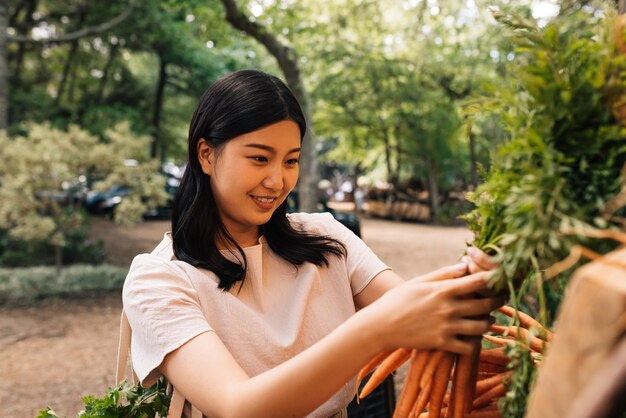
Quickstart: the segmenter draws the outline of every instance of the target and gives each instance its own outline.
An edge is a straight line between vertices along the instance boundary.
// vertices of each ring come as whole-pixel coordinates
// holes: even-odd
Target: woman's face
[[[291,120],[283,120],[252,132],[241,135],[230,140],[217,152],[204,141],[198,142],[198,157],[204,173],[210,176],[211,187],[223,224],[241,247],[255,244],[258,237],[258,227],[268,222],[274,212],[284,201],[296,184],[298,176],[301,141],[299,126]]]

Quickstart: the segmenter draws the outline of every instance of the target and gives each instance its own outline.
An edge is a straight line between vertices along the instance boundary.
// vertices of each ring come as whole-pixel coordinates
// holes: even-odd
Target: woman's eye
[[[253,157],[248,157],[251,158],[253,160],[257,162],[261,162],[263,163],[268,161],[269,160],[265,157],[261,156],[251,156]]]
[[[290,165],[294,165],[298,164],[299,160],[297,159],[291,159],[287,161],[287,164]]]

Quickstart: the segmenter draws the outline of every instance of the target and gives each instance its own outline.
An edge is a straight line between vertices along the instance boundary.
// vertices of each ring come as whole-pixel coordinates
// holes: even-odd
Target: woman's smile
[[[250,195],[255,204],[264,210],[270,210],[274,208],[274,204],[278,197],[268,196],[260,196]]]

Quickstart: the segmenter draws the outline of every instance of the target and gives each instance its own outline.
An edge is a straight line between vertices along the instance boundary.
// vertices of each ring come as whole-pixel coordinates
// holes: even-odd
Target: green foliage
[[[530,349],[525,344],[510,344],[505,347],[505,354],[511,359],[506,368],[513,371],[509,380],[504,382],[507,387],[507,392],[498,402],[498,408],[504,412],[503,417],[524,417],[526,406],[526,402],[530,394],[531,387],[536,377],[536,370]]]
[[[495,11],[495,18],[509,28],[511,38],[517,46],[515,59],[508,70],[513,76],[510,85],[481,100],[483,109],[499,115],[509,138],[493,155],[492,164],[485,176],[485,181],[469,198],[477,207],[464,217],[476,235],[475,245],[492,253],[500,264],[490,283],[497,290],[509,291],[515,306],[525,305],[546,324],[559,306],[571,269],[547,282],[545,270],[567,256],[575,245],[583,245],[601,253],[609,252],[617,244],[608,240],[592,240],[584,236],[584,230],[620,227],[604,206],[621,191],[620,172],[626,163],[626,130],[612,114],[615,97],[625,91],[626,59],[615,52],[612,39],[613,12],[607,9],[598,14],[592,9],[568,9],[541,28],[530,18]],[[512,360],[509,367],[515,370],[508,385],[508,392],[499,404],[505,418],[521,418],[524,414],[535,371],[530,353],[522,341],[506,349]],[[476,113],[477,108],[469,107],[466,114]]]
[[[24,240],[13,237],[5,230],[0,230],[0,267],[21,267],[32,266],[35,262],[37,266],[46,265],[51,265],[55,263],[54,255],[55,249],[53,245],[43,240]],[[80,220],[76,228],[67,232],[65,242],[61,247],[62,259],[65,264],[101,264],[105,259],[104,245],[101,240],[94,241],[88,238],[88,219],[84,211],[79,211]]]
[[[502,263],[493,284],[498,288],[506,288],[510,282],[527,277],[531,270],[541,271],[563,258],[573,245],[584,243],[597,249],[611,249],[611,244],[592,242],[578,235],[562,235],[560,231],[595,227],[604,228],[610,225],[602,216],[603,204],[620,191],[620,170],[626,160],[626,133],[610,112],[605,86],[616,72],[622,73],[626,68],[623,57],[615,57],[612,44],[607,38],[607,26],[611,26],[612,19],[600,19],[581,11],[558,18],[541,29],[525,20],[499,15],[500,20],[514,27],[519,44],[517,61],[510,67],[516,81],[499,95],[498,100],[490,104],[492,110],[500,112],[511,140],[497,150],[485,181],[471,197],[477,208],[467,216],[470,228],[477,233],[476,244],[495,252]]]
[[[170,396],[165,393],[166,384],[161,380],[154,385],[148,388],[144,388],[138,384],[134,385],[124,382],[113,388],[109,388],[101,399],[91,395],[82,398],[85,406],[84,410],[77,414],[77,418],[149,418],[157,416],[166,417],[168,411],[170,400]],[[36,418],[58,418],[57,413],[49,407],[44,410],[40,411]]]
[[[43,298],[63,296],[79,296],[87,293],[120,290],[122,286],[127,273],[127,269],[105,264],[97,265],[83,265],[77,264],[65,267],[58,273],[55,268],[47,266],[19,268],[0,268],[0,304],[28,304]]]
[[[118,222],[132,223],[138,221],[146,210],[164,203],[167,197],[164,188],[164,178],[158,172],[159,162],[148,157],[149,137],[138,137],[131,132],[128,123],[119,124],[105,131],[105,139],[102,141],[73,125],[66,131],[54,128],[49,124],[24,124],[24,135],[13,137],[0,136],[0,147],[3,151],[0,157],[0,228],[9,232],[11,238],[22,241],[43,241],[57,247],[67,246],[68,238],[76,231],[80,231],[84,222],[82,213],[74,195],[87,178],[100,179],[93,186],[101,191],[114,185],[128,186],[132,192],[119,206],[115,216]]]

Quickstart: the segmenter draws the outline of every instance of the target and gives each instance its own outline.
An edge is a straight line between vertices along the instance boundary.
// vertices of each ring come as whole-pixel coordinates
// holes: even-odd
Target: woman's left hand
[[[492,257],[487,254],[483,251],[474,246],[470,246],[467,250],[467,255],[462,257],[462,261],[467,264],[470,275],[471,274],[483,271],[494,270],[498,265],[493,259]]]

